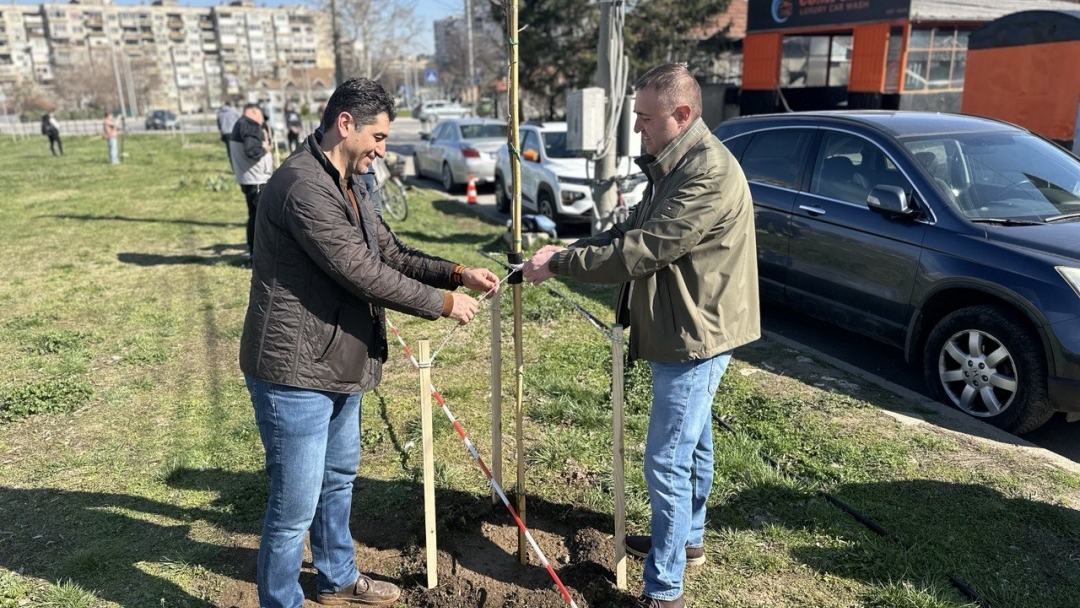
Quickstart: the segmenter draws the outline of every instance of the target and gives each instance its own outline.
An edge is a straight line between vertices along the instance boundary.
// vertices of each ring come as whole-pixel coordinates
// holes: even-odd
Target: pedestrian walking
[[[43,116],[41,127],[42,134],[48,137],[51,152],[53,156],[64,156],[63,147],[60,135],[59,124],[51,111]]]
[[[360,459],[360,407],[363,393],[377,387],[388,351],[384,312],[386,308],[431,320],[447,317],[466,324],[477,313],[478,301],[454,290],[460,286],[483,292],[494,290],[500,281],[490,270],[460,266],[404,245],[375,212],[359,179],[373,159],[383,156],[395,110],[393,100],[376,81],[359,78],[342,83],[331,96],[322,118],[322,133],[310,135],[270,178],[259,202],[249,305],[241,339],[240,360],[266,455],[264,467],[269,477],[269,498],[258,552],[257,581],[259,605],[264,608],[302,608],[305,598],[298,580],[309,531],[318,603],[381,606],[394,603],[401,594],[397,586],[361,574],[355,559],[353,536],[349,528],[354,483]]]
[[[649,362],[653,379],[651,407],[643,465],[652,510],[650,536],[626,537],[626,551],[644,559],[644,588],[638,604],[642,608],[682,608],[684,566],[705,563],[704,536],[706,504],[713,478],[711,403],[734,348],[760,338],[759,303],[752,201],[747,181],[738,163],[701,120],[701,92],[697,83],[686,67],[667,63],[645,73],[636,84],[635,131],[641,134],[646,153],[636,160],[649,181],[645,196],[626,220],[601,233],[575,242],[568,248],[544,246],[523,266],[524,277],[535,285],[555,275],[590,283],[622,284],[617,301],[617,321],[630,329],[629,356]]]
[[[107,111],[104,118],[103,125],[103,132],[102,136],[107,142],[109,160],[110,164],[120,164],[117,145],[117,136],[121,129],[111,112]]]
[[[288,104],[285,109],[285,117],[288,134],[288,145],[290,153],[298,148],[303,125],[301,116],[294,105]]]
[[[221,138],[225,146],[227,156],[232,164],[229,140],[230,140],[233,128],[240,115],[233,105],[232,100],[226,100],[217,113],[217,123]]]

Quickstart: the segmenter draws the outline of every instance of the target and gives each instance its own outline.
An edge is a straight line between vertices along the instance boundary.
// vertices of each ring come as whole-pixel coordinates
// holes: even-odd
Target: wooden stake
[[[612,329],[612,391],[613,413],[613,481],[614,485],[615,559],[616,584],[618,589],[626,590],[627,586],[627,576],[626,553],[624,544],[626,533],[624,453],[624,379],[623,348],[624,344],[623,329],[622,325],[614,325]]]
[[[503,487],[502,468],[503,461],[502,454],[502,427],[501,338],[501,293],[496,292],[493,297],[490,310],[491,318],[491,433],[492,457],[491,470],[493,478],[499,487]],[[493,487],[491,491],[492,503],[497,506],[502,501]]]
[[[434,464],[433,449],[432,406],[431,394],[430,343],[426,339],[420,341],[418,350],[419,356],[420,387],[421,401],[424,499],[427,581],[427,589],[433,588],[438,585],[435,504]]]

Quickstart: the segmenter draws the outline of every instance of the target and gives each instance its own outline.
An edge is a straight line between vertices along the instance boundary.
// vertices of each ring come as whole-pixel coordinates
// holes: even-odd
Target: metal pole
[[[612,215],[617,203],[618,197],[614,179],[617,172],[615,146],[605,146],[604,154],[596,159],[594,172],[596,177],[593,187],[594,207],[591,231],[594,235],[613,226]],[[601,2],[601,21],[598,48],[598,68],[596,78],[596,84],[605,90],[606,103],[610,113],[614,111],[617,95],[621,98],[625,91],[613,91],[613,84],[616,75],[612,65],[616,52],[613,48],[615,41],[614,14],[614,2],[620,0],[607,0]],[[605,132],[605,144],[613,134]]]
[[[332,35],[332,44],[334,56],[334,74],[335,90],[342,82],[343,74],[343,70],[340,49],[340,38],[338,22],[337,0],[330,0]]]
[[[437,562],[436,524],[432,416],[430,343],[426,339],[419,342],[419,360],[421,409],[422,413],[423,489],[424,499],[427,588],[432,589],[438,585]]]
[[[469,96],[469,101],[475,113],[476,107],[474,54],[473,35],[473,25],[472,0],[465,0],[466,37],[467,37],[467,64],[468,69],[467,80],[467,88]]]
[[[127,82],[129,106],[132,112],[132,117],[138,116],[138,109],[136,101],[136,96],[133,78],[133,74],[131,69],[129,53],[122,53],[124,69]]]
[[[496,293],[493,297],[490,310],[491,318],[491,428],[492,450],[492,477],[498,485],[502,486],[502,392],[501,327],[501,293]],[[492,492],[492,502],[496,505],[501,501],[493,485]]]

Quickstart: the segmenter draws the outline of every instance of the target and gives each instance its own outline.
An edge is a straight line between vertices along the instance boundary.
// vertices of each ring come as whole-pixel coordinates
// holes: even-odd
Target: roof
[[[1015,12],[1034,10],[1052,10],[1059,11],[1080,10],[1080,0],[911,0],[910,21],[914,23],[925,22],[947,22],[951,21],[988,22]]]
[[[1065,42],[1080,41],[1080,5],[1075,11],[1056,11],[1034,10],[1011,14],[986,24],[970,34],[968,50],[974,50]]]

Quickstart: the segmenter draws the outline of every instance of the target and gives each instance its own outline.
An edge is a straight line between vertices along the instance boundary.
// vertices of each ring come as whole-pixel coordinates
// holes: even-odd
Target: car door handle
[[[817,206],[811,205],[800,205],[799,209],[804,211],[813,215],[823,215],[827,212],[822,208]]]

